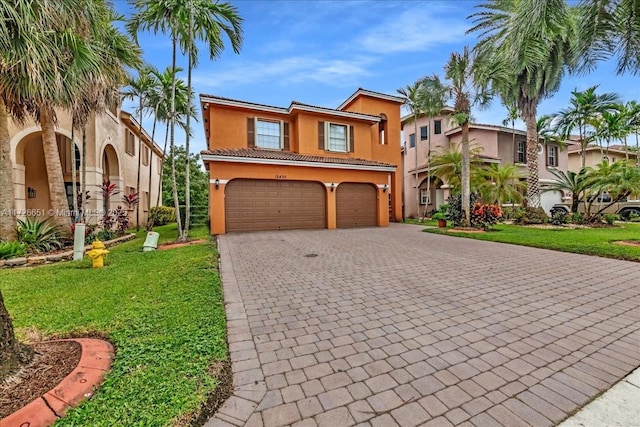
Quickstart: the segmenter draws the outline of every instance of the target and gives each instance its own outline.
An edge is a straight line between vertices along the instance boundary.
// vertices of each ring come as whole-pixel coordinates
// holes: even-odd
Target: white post
[[[83,223],[75,223],[74,244],[74,249],[73,260],[75,261],[83,259],[85,242],[85,229],[86,225]]]

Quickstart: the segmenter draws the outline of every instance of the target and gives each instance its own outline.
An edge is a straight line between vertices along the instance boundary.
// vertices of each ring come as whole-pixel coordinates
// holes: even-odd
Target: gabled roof
[[[444,116],[450,113],[453,113],[453,108],[449,107],[444,107],[440,112],[440,116],[433,116],[433,118],[438,118],[436,117]],[[401,125],[403,125],[407,122],[413,119],[414,115],[411,113],[401,117]],[[427,117],[426,114],[419,114],[418,117],[420,118]]]
[[[341,110],[359,96],[366,96],[383,99],[385,100],[402,104],[404,103],[404,99],[398,96],[390,95],[361,88],[358,88],[350,97],[337,107],[338,110]]]
[[[598,151],[600,150],[612,152],[620,154],[625,154],[628,152],[631,156],[635,156],[636,154],[635,150],[630,147],[625,148],[624,146],[619,144],[611,145],[607,148],[608,147],[602,147],[602,149],[599,145],[593,144],[589,144],[584,151]],[[576,143],[575,145],[571,146],[568,150],[570,153],[581,152],[582,148],[580,144]]]
[[[204,110],[207,104],[212,104],[236,107],[280,114],[290,114],[295,110],[333,115],[338,117],[362,120],[369,122],[380,122],[382,117],[367,114],[344,111],[302,103],[297,101],[292,101],[288,108],[279,107],[238,100],[216,96],[214,95],[200,94],[200,101]]]
[[[296,166],[326,167],[331,168],[395,171],[396,165],[389,164],[375,161],[348,157],[334,157],[310,155],[301,154],[287,151],[269,150],[250,148],[236,148],[232,149],[218,149],[201,151],[203,161],[219,161],[255,163],[285,164]]]

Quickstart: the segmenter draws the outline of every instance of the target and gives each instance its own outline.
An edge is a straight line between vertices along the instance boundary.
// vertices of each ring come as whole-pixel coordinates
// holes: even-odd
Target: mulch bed
[[[169,243],[163,244],[158,246],[157,250],[167,250],[182,247],[191,245],[196,244],[204,243],[208,240],[204,239],[201,239],[197,240],[193,240],[185,242]]]
[[[35,357],[31,363],[10,377],[0,384],[0,418],[3,418],[18,410],[57,386],[63,379],[77,367],[81,356],[81,347],[79,343],[71,341],[61,341],[59,342],[44,342],[34,344]]]
[[[640,247],[640,240],[629,240],[625,241],[615,241],[611,243],[613,243],[619,245],[627,246]]]

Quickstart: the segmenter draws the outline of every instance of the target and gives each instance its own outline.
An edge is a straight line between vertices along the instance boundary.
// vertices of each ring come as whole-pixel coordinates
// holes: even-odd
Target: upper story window
[[[428,126],[424,126],[420,127],[420,140],[423,141],[428,139]]]
[[[328,122],[318,122],[318,137],[319,149],[335,152],[354,152],[354,130],[353,126],[343,124]]]
[[[144,146],[143,145],[141,155],[142,153],[142,158],[141,160],[143,165],[147,166],[149,165],[150,153],[150,149],[146,146]]]
[[[526,141],[520,140],[521,141],[516,141],[516,152],[515,161],[518,163],[523,163],[523,164],[527,162],[526,157]]]
[[[126,153],[134,157],[136,152],[135,147],[135,136],[132,131],[127,130],[126,140],[126,144],[125,149]]]
[[[381,120],[379,124],[379,143],[383,145],[386,144],[386,136],[385,134],[387,125],[387,116],[383,113],[379,116],[381,116]]]
[[[281,121],[256,118],[248,118],[247,124],[248,136],[248,146],[269,149],[281,150],[280,149],[288,150],[289,146],[288,123]]]
[[[409,148],[414,148],[416,145],[416,141],[415,134],[410,134],[409,137]]]
[[[434,134],[441,134],[442,132],[442,122],[439,118],[438,120],[434,120]]]
[[[557,167],[558,165],[558,147],[556,146],[551,146],[547,147],[547,165],[551,167]]]

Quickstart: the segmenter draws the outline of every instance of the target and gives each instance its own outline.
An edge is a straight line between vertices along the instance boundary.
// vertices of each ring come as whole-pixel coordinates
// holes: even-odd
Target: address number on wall
[[[287,179],[286,175],[282,175],[276,174],[274,179],[283,180]]]

